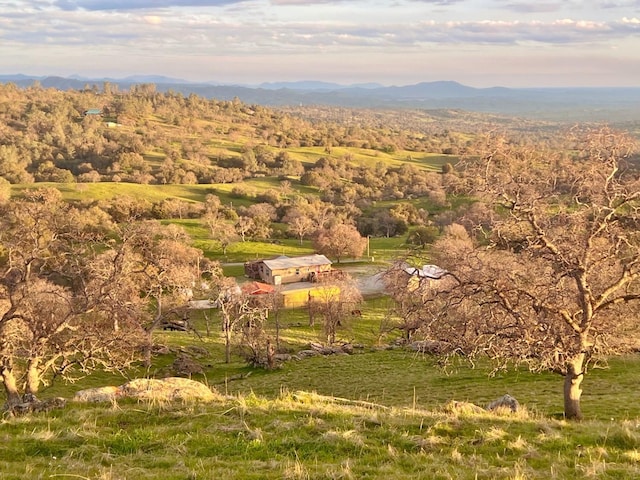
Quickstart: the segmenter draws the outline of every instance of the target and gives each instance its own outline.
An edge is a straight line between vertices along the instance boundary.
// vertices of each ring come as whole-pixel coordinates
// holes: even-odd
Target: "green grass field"
[[[398,332],[388,332],[389,300],[382,297],[368,299],[362,307],[363,314],[339,333],[340,339],[362,345],[353,355],[337,355],[286,362],[281,368],[271,371],[250,369],[235,355],[231,364],[225,364],[220,326],[214,310],[208,312],[209,336],[204,315],[192,319],[202,337],[190,333],[158,331],[155,341],[168,347],[168,353],[157,356],[151,370],[131,370],[130,377],[174,375],[171,365],[178,355],[188,354],[203,367],[205,373],[192,375],[224,396],[210,404],[123,401],[90,405],[70,403],[64,409],[18,417],[5,416],[0,423],[0,479],[78,478],[89,479],[383,479],[425,478],[460,479],[637,478],[640,474],[640,406],[637,387],[638,355],[611,359],[608,369],[590,371],[584,382],[583,408],[586,420],[575,424],[562,420],[562,379],[556,375],[516,371],[490,377],[488,365],[470,366],[462,362],[442,368],[437,359],[400,348],[381,348],[397,339]],[[281,312],[281,349],[293,353],[320,339],[320,326],[309,327],[306,309],[294,309]],[[41,398],[56,396],[72,397],[75,391],[88,387],[123,384],[126,378],[98,373],[74,384],[57,383],[41,394]],[[453,401],[484,405],[506,393],[517,397],[524,409],[516,414],[473,413],[465,406],[454,407]]]
[[[462,368],[448,376],[433,366],[433,361],[399,351],[358,354],[353,356],[305,360],[279,371],[227,382],[231,394],[209,404],[120,401],[116,403],[86,405],[70,403],[65,409],[3,420],[0,424],[0,475],[3,480],[58,478],[107,479],[407,479],[557,479],[574,478],[635,479],[640,475],[640,429],[633,389],[624,394],[608,392],[611,383],[592,377],[587,388],[598,386],[601,395],[585,395],[585,410],[602,409],[604,418],[571,423],[558,418],[558,401],[546,404],[551,395],[559,396],[559,379],[545,376],[512,375],[490,380],[479,371]],[[457,406],[449,400],[485,401],[508,390],[522,401],[526,407],[517,414],[474,413],[463,405]],[[614,362],[610,373],[624,374],[639,363],[636,357]],[[612,419],[603,413],[612,407],[628,408],[626,412],[611,412]],[[226,385],[218,384],[215,389],[224,393]],[[361,397],[372,404],[352,401]]]

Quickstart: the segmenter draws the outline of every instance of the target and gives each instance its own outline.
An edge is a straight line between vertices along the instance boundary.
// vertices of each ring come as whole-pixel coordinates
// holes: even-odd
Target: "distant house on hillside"
[[[314,254],[306,256],[294,257],[281,256],[271,259],[254,261],[245,263],[245,275],[253,279],[259,280],[272,285],[277,285],[311,280],[322,273],[331,271],[332,262],[323,255]]]
[[[83,112],[83,116],[101,116],[103,113],[102,109],[96,108],[91,108],[93,109],[88,109]]]

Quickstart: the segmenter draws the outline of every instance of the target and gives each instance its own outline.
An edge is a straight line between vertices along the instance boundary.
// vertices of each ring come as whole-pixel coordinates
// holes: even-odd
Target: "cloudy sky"
[[[125,77],[134,74],[158,74],[195,81],[250,84],[272,81],[321,80],[342,83],[378,82],[387,85],[406,85],[423,81],[454,80],[472,86],[640,86],[640,0],[213,0],[0,0],[0,74],[12,73]]]

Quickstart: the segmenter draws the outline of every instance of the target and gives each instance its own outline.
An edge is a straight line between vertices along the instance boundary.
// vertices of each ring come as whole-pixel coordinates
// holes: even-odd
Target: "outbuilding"
[[[316,276],[322,273],[331,271],[332,262],[326,256],[317,254],[295,257],[280,256],[272,259],[254,261],[245,263],[245,274],[250,278],[262,281],[269,284],[274,285],[306,281],[310,281]]]

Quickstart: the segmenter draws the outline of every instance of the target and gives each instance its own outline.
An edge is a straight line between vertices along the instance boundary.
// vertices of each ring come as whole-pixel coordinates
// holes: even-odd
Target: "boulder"
[[[202,383],[184,378],[171,377],[163,379],[135,379],[119,387],[112,386],[83,390],[76,393],[73,400],[79,402],[108,402],[122,398],[130,398],[163,402],[180,401],[199,401],[206,402],[220,400],[220,396]]]
[[[477,414],[486,413],[486,410],[481,407],[469,402],[455,401],[451,401],[444,407],[444,411],[447,413],[459,415],[472,415]]]
[[[54,409],[60,409],[66,407],[66,400],[61,397],[57,397],[46,399],[41,401],[34,394],[25,394],[22,402],[14,405],[5,405],[4,410],[9,412],[10,415],[23,415],[31,413],[48,412]]]
[[[275,354],[274,357],[273,357],[276,362],[287,362],[292,360],[293,358],[293,356],[289,354],[284,353],[282,354]]]
[[[202,383],[184,378],[174,377],[162,379],[135,379],[125,384],[120,387],[123,396],[142,400],[165,401],[202,401],[206,402],[220,399],[219,395],[215,393],[208,387]]]
[[[318,356],[321,354],[315,350],[302,350],[298,352],[297,352],[296,356],[299,358],[304,358]]]
[[[506,394],[501,397],[495,400],[487,405],[486,409],[490,411],[499,410],[509,410],[512,412],[517,412],[519,408],[519,402],[515,398],[508,394]]]
[[[204,370],[201,364],[192,358],[189,354],[179,353],[174,361],[171,366],[171,370],[175,375],[186,376],[190,377],[191,375],[198,374],[203,374]]]

